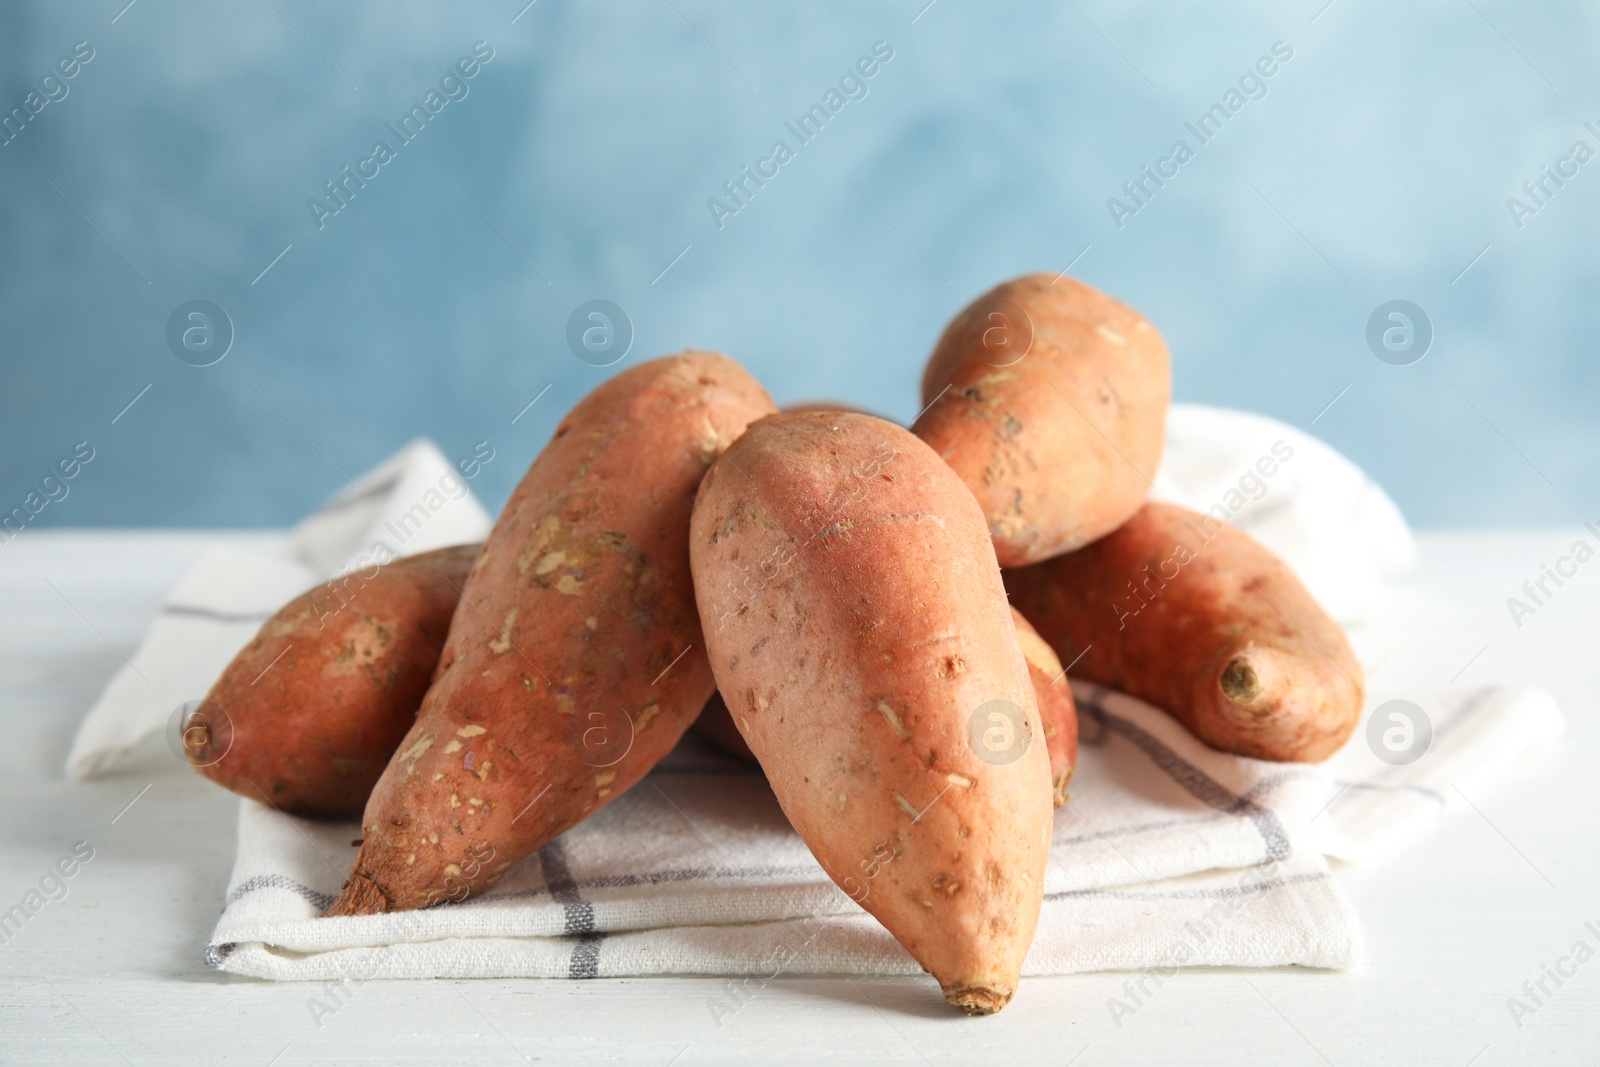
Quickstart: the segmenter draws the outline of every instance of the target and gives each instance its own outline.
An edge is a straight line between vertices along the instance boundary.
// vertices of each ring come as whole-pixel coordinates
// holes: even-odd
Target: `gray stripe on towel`
[[[1250,884],[1248,887],[1242,886],[1149,893],[1145,892],[1107,889],[1067,891],[1045,894],[1044,901],[1051,902],[1072,899],[1086,899],[1090,898],[1150,901],[1161,901],[1187,899],[1223,899],[1258,895],[1266,891],[1331,880],[1331,872],[1309,872]]]
[[[226,612],[200,606],[176,604],[162,605],[160,615],[199,618],[228,623],[261,623],[272,617],[273,612]]]
[[[224,910],[244,896],[263,888],[277,888],[299,895],[313,905],[320,913],[326,911],[335,900],[335,895],[319,892],[283,875],[272,874],[252,876],[229,894],[225,901]]]
[[[816,866],[765,866],[760,867],[698,868],[600,876],[569,883],[575,891],[594,888],[616,888],[718,878],[752,879],[823,874]],[[321,893],[281,875],[253,876],[228,896],[225,908],[244,896],[263,888],[280,888],[296,893],[324,910],[332,903],[334,895]],[[503,893],[491,893],[473,897],[464,902],[444,901],[435,907],[457,907],[466,904],[495,903],[536,897],[549,893],[553,895],[557,886],[547,885]]]
[[[1285,829],[1275,813],[1246,798],[1235,794],[1175,752],[1135,723],[1107,711],[1100,702],[1106,690],[1095,687],[1091,700],[1080,703],[1079,708],[1100,724],[1130,741],[1177,784],[1201,802],[1219,811],[1248,817],[1262,838],[1265,849],[1264,862],[1287,858],[1292,851]]]
[[[394,490],[400,481],[400,475],[395,475],[361,491],[346,491],[345,495],[337,495],[315,511],[311,517],[318,517],[338,512],[356,504],[380,497]]]
[[[564,906],[566,934],[579,938],[569,963],[568,978],[579,979],[598,977],[598,954],[604,935],[596,931],[593,905],[583,900],[572,876],[562,841],[557,837],[538,852],[545,879],[553,899]]]

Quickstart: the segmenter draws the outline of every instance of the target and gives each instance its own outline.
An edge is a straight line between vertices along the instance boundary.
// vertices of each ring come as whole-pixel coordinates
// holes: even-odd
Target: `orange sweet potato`
[[[1078,548],[1118,528],[1144,503],[1162,453],[1171,380],[1168,352],[1159,332],[1137,311],[1073,278],[1037,273],[1001,285],[975,300],[949,324],[930,358],[922,381],[923,412],[912,429],[951,465],[980,501],[1002,567],[1021,566]]]
[[[1050,764],[1054,804],[1058,808],[1067,801],[1069,783],[1077,762],[1078,726],[1075,704],[1065,673],[1055,652],[1022,614],[1013,607],[1011,611],[1021,648],[1026,660],[1039,711]]]
[[[1055,806],[1060,807],[1067,798],[1067,789],[1076,764],[1078,726],[1074,700],[1057,655],[1020,613],[1013,608],[1012,615],[1034,690],[1050,761]],[[708,701],[693,728],[696,733],[730,755],[751,762],[756,759],[734,722],[720,691]]]
[[[1348,737],[1359,720],[1363,698],[1363,672],[1343,632],[1280,559],[1235,527],[1181,507],[1151,503],[1115,532],[1086,548],[1004,575],[1013,603],[1064,658],[1077,660],[1073,675],[1129,693],[1173,714],[1200,739],[1220,750],[1267,760],[1316,761],[1331,755]]]
[[[461,589],[480,546],[468,545],[435,551],[352,572],[306,592],[278,611],[236,656],[183,727],[182,742],[188,761],[203,775],[234,792],[294,814],[314,818],[353,818],[359,816],[373,787],[416,715],[437,663]]]
[[[948,1000],[972,1014],[997,1012],[1011,998],[1038,920],[1052,816],[1049,762],[1033,691],[982,513],[950,468],[908,431],[867,415],[833,413],[776,415],[757,422],[713,465],[697,497],[691,534],[693,574],[706,639],[719,689],[730,696],[738,729],[760,763],[787,817],[831,878],[879,920],[940,984]]]
[[[774,410],[766,391],[734,361],[714,353],[689,352],[637,365],[602,384],[569,413],[513,493],[469,576],[431,690],[365,809],[363,841],[348,883],[328,914],[354,915],[418,907],[483,891],[515,863],[627,790],[673,747],[714,689],[689,573],[688,529],[695,491],[712,460],[754,419]]]

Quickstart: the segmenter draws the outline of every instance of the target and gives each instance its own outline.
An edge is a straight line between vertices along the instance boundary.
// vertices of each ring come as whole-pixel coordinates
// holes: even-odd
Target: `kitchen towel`
[[[759,771],[699,745],[692,736],[639,785],[520,864],[484,896],[419,911],[336,919],[317,917],[335,896],[355,854],[359,823],[317,824],[241,800],[238,858],[207,955],[225,972],[281,980],[453,977],[599,977],[665,974],[911,974],[920,970],[904,950],[827,877],[789,826]],[[1428,701],[1434,743],[1413,764],[1396,766],[1347,750],[1323,765],[1277,764],[1219,753],[1204,746],[1167,715],[1126,695],[1074,682],[1083,734],[1070,801],[1057,811],[1040,924],[1025,974],[1196,966],[1346,968],[1360,958],[1360,927],[1322,851],[1359,854],[1413,840],[1451,803],[1450,781],[1470,791],[1522,747],[1559,734],[1562,720],[1549,697],[1538,690],[1457,692]],[[864,868],[852,895],[866,900],[881,869]]]

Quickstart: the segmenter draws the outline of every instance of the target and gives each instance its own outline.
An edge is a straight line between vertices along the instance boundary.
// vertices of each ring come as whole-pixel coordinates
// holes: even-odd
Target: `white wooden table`
[[[1399,651],[1369,667],[1371,694],[1379,700],[1450,684],[1531,683],[1552,689],[1570,720],[1566,739],[1537,748],[1407,855],[1380,866],[1342,868],[1339,873],[1363,921],[1367,961],[1353,973],[1182,971],[1119,1028],[1106,1007],[1128,976],[1107,973],[1025,981],[1012,1005],[992,1019],[964,1019],[947,1008],[931,980],[778,979],[719,1027],[707,1004],[725,985],[712,979],[370,983],[319,1026],[306,1004],[316,987],[247,981],[213,972],[201,958],[233,861],[236,800],[183,767],[162,747],[92,785],[65,782],[61,769],[77,723],[105,680],[133,649],[165,590],[207,546],[260,535],[30,530],[0,549],[0,906],[9,909],[82,839],[95,855],[0,948],[0,1063],[456,1064],[541,1063],[1057,1063],[1465,1064],[1600,1062],[1600,957],[1583,965],[1519,1029],[1506,1004],[1582,938],[1599,953],[1600,863],[1600,564],[1582,570],[1518,630],[1504,603],[1579,536],[1577,530],[1425,534],[1421,569],[1394,592],[1391,623]]]

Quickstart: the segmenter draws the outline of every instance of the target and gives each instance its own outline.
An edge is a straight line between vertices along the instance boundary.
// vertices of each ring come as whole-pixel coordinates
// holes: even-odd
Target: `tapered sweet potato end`
[[[1054,776],[1052,780],[1053,806],[1059,808],[1063,806],[1069,798],[1069,787],[1073,772],[1073,768],[1069,766],[1065,772]]]
[[[972,986],[959,983],[941,983],[941,987],[948,1002],[969,1015],[979,1016],[995,1014],[1008,1004],[1014,993],[1014,987],[999,989],[988,986]]]
[[[202,774],[215,780],[219,776],[212,769],[224,756],[231,745],[232,736],[231,721],[215,723],[215,701],[209,695],[183,724],[180,739],[186,756],[191,765]]]
[[[343,887],[339,896],[324,914],[324,917],[339,917],[381,914],[391,910],[389,899],[375,881],[360,872],[353,872]]]
[[[1232,654],[1212,682],[1219,721],[1199,723],[1201,738],[1214,746],[1255,758],[1284,762],[1319,762],[1336,752],[1352,733],[1360,717],[1363,689],[1360,664],[1342,643],[1326,659],[1321,652],[1300,650],[1295,655],[1274,648],[1251,647]]]

